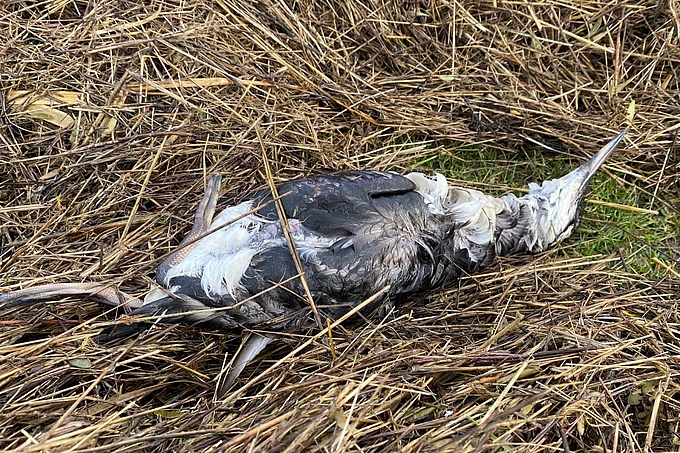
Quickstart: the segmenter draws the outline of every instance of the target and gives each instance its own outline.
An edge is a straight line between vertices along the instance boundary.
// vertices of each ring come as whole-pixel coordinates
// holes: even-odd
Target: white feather
[[[449,215],[457,227],[454,236],[454,242],[457,248],[466,249],[471,252],[470,258],[475,262],[481,258],[472,254],[473,245],[482,245],[491,243],[494,239],[497,212],[505,208],[504,202],[475,190],[448,186],[446,178],[437,172],[433,178],[429,178],[420,173],[411,173],[405,176],[416,184],[416,191],[422,195],[431,213]]]
[[[415,171],[404,176],[415,184],[417,192],[421,194],[426,202],[431,213],[436,214],[442,214],[442,200],[447,197],[449,188],[446,179],[443,175],[436,173],[434,178],[430,178],[423,174]]]
[[[154,285],[150,291],[146,295],[144,298],[143,305],[162,299],[166,297],[168,292],[172,293],[178,288],[174,287],[166,289]]]
[[[214,219],[210,230],[218,230],[203,238],[183,260],[169,270],[166,276],[165,284],[169,284],[170,280],[177,276],[200,277],[202,290],[211,298],[216,299],[227,294],[236,300],[240,300],[245,295],[241,282],[254,256],[267,248],[280,246],[286,243],[279,221],[268,221],[254,214],[244,215],[253,209],[253,202],[245,202],[235,206],[226,208]],[[307,230],[298,219],[289,219],[289,227],[301,259],[308,261],[317,260],[317,249],[330,247],[336,238],[320,236]]]
[[[240,283],[252,259],[260,250],[248,247],[237,251],[231,254],[215,253],[205,259],[202,271],[201,285],[206,294],[210,297],[218,297],[227,293],[237,301],[244,295],[240,285]]]
[[[252,214],[237,219],[252,210],[252,202],[245,202],[235,206],[226,208],[216,217],[211,225],[211,230],[223,227],[202,239],[190,253],[179,263],[169,270],[166,277],[166,285],[174,276],[200,277],[203,290],[210,298],[218,298],[223,295],[228,294],[235,299],[240,291],[240,282],[253,256],[259,252],[260,244],[254,244],[254,239],[266,221],[259,217]]]

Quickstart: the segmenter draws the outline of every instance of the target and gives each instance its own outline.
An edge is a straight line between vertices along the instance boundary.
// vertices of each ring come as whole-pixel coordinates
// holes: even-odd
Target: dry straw
[[[541,142],[546,157],[569,152],[576,162],[627,125],[628,141],[605,168],[606,176],[643,195],[638,212],[672,212],[679,200],[676,136],[680,127],[680,8],[675,1],[487,1],[233,0],[135,3],[127,1],[4,1],[0,10],[0,254],[0,290],[40,283],[91,280],[112,283],[131,295],[144,295],[159,259],[175,247],[187,231],[208,174],[222,173],[226,198],[237,200],[250,190],[266,186],[264,155],[276,180],[338,169],[362,168],[402,170],[437,153],[455,153],[455,145],[512,148]],[[484,274],[462,280],[459,287],[401,305],[385,320],[376,315],[362,323],[333,326],[331,343],[317,330],[289,334],[287,345],[272,349],[243,373],[253,380],[216,402],[213,398],[226,353],[237,349],[239,337],[194,326],[157,325],[132,334],[125,317],[90,301],[75,299],[0,309],[0,448],[10,451],[148,452],[304,452],[552,451],[607,452],[679,451],[678,255],[657,258],[658,275],[641,275],[628,267],[615,247],[607,257],[572,255],[565,249],[534,257],[504,260]],[[656,245],[627,241],[619,246],[646,249]]]

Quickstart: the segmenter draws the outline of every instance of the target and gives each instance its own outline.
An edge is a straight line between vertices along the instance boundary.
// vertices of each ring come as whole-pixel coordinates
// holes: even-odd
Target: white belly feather
[[[216,217],[211,225],[210,230],[217,230],[200,240],[184,259],[168,271],[163,284],[169,288],[171,278],[179,276],[196,277],[201,278],[201,287],[207,296],[215,300],[227,294],[236,300],[242,299],[245,294],[241,282],[254,256],[268,248],[281,246],[286,243],[279,221],[269,221],[255,214],[244,215],[253,209],[253,203],[248,201],[235,206],[226,208]],[[319,236],[308,230],[296,219],[288,219],[289,227],[298,252],[303,260],[316,260],[317,249],[330,246],[337,239]]]
[[[211,230],[223,227],[202,239],[185,258],[167,272],[165,285],[169,285],[170,280],[177,276],[200,277],[202,289],[210,298],[218,298],[223,295],[228,294],[236,299],[240,291],[240,282],[253,257],[266,245],[253,240],[268,222],[252,213],[238,220],[234,220],[252,210],[252,202],[245,202],[235,206],[226,208],[216,217],[211,225]]]

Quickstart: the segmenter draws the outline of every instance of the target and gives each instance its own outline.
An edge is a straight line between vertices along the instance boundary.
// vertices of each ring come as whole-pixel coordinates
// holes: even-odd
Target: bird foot
[[[114,307],[123,306],[127,311],[138,308],[142,305],[142,301],[120,292],[114,287],[91,282],[85,282],[81,283],[59,283],[39,285],[11,292],[0,294],[0,305],[21,304],[30,303],[58,298],[68,296],[78,296],[89,297],[97,301]]]

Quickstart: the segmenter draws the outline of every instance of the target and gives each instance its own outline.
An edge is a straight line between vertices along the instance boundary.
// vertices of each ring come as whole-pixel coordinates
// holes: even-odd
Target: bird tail
[[[504,207],[496,216],[496,255],[504,255],[515,253],[538,253],[568,237],[578,225],[585,198],[590,191],[589,183],[602,164],[622,140],[626,133],[625,129],[600,150],[588,161],[562,178],[546,181],[539,185],[535,183],[529,184],[530,192],[522,197],[518,198],[511,194],[501,197]]]

